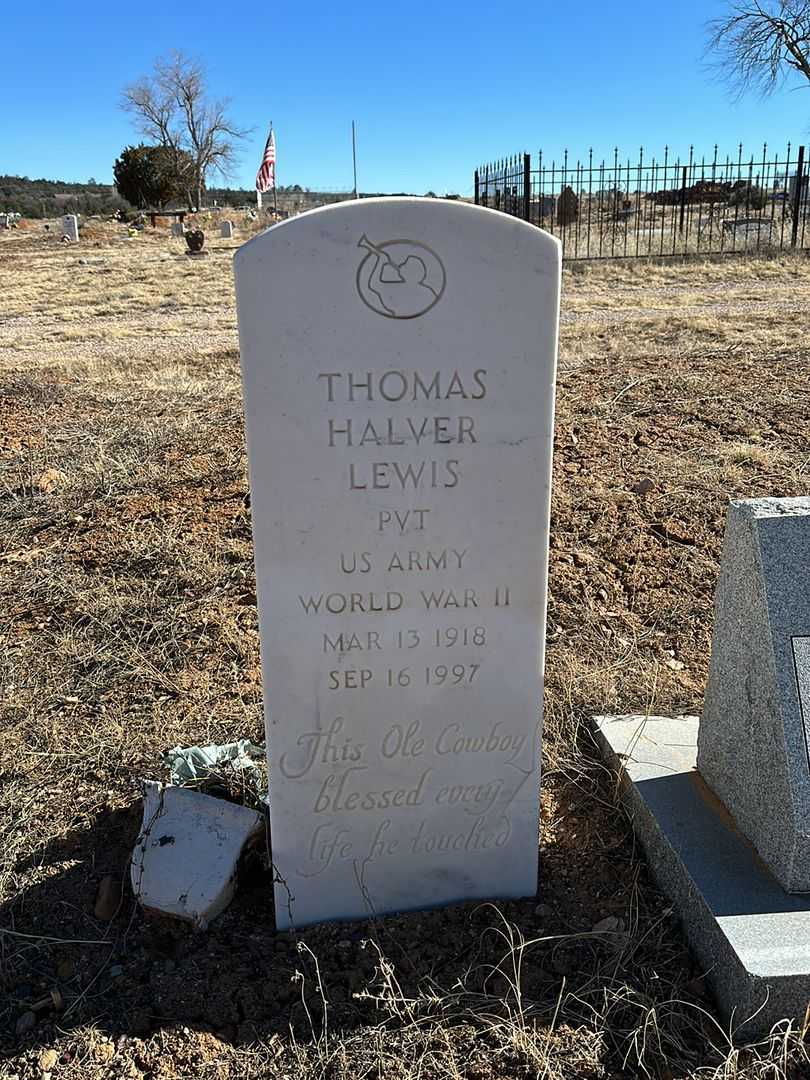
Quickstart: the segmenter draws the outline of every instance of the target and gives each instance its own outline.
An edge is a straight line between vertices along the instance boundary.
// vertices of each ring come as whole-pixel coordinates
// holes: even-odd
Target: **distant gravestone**
[[[566,226],[575,222],[578,218],[579,206],[579,201],[578,197],[571,186],[566,186],[562,190],[557,200],[556,210],[557,216],[557,223],[561,226]]]
[[[72,242],[78,242],[79,238],[79,233],[78,220],[76,215],[64,215],[61,220],[61,227],[62,237]]]
[[[790,175],[788,187],[788,193],[791,204],[797,201],[805,204],[810,196],[810,176],[806,173],[800,177],[796,174]]]
[[[170,229],[171,236],[174,238],[183,238],[185,234],[185,227],[183,223],[178,221],[176,221],[171,224]]]
[[[729,511],[716,602],[715,627],[705,705],[698,738],[698,769],[787,892],[810,892],[810,599],[807,570],[810,565],[810,497],[785,499],[772,498],[732,502]]]
[[[231,221],[223,221],[220,226],[220,234],[221,238],[230,239],[233,237],[233,225]]]
[[[554,392],[560,273],[560,244],[538,228],[483,208],[418,199],[383,199],[339,204],[283,222],[241,248],[235,259],[268,739],[272,855],[276,872],[276,919],[279,927],[439,905],[472,898],[524,896],[536,892],[541,701]]]
[[[737,220],[731,219],[723,221],[722,227],[724,232],[734,245],[743,246],[766,246],[772,243],[774,236],[774,229],[773,222],[766,218],[761,219],[741,219]]]
[[[0,216],[0,229],[9,229],[9,215],[3,212]]]
[[[557,200],[555,196],[551,195],[540,195],[539,198],[531,203],[532,218],[539,218],[554,217]]]
[[[193,255],[201,253],[204,245],[205,235],[201,229],[193,229],[184,234],[187,246],[188,253]]]

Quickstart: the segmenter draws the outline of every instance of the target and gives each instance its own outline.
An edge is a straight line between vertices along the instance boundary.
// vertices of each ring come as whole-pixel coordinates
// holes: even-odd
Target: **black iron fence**
[[[696,156],[692,147],[686,160],[672,156],[666,147],[662,157],[647,158],[642,147],[636,160],[620,157],[618,149],[609,160],[596,160],[591,150],[584,160],[571,158],[566,150],[560,161],[524,153],[480,167],[474,174],[475,204],[491,207],[544,228],[560,238],[565,259],[661,257],[810,248],[810,160],[805,147],[788,145],[775,155],[764,145],[760,154],[745,154],[741,143],[735,155],[722,157],[715,146],[712,156]]]

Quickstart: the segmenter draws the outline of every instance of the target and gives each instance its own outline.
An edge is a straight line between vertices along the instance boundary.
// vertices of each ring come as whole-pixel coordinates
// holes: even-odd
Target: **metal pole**
[[[530,155],[524,152],[523,159],[523,217],[526,222],[530,221],[531,215],[531,182]]]
[[[278,220],[277,207],[277,144],[274,139],[275,159],[273,163],[273,212],[274,220]],[[273,134],[273,125],[271,120],[270,129]]]
[[[804,152],[805,146],[799,146],[797,167],[795,177],[795,184],[793,214],[791,247],[797,247],[801,203],[802,205],[802,200],[804,180]]]
[[[353,166],[353,194],[355,201],[358,197],[357,180],[356,140],[356,127],[354,119],[352,122],[352,144]]]
[[[679,233],[683,234],[684,226],[686,200],[687,174],[687,168],[685,165],[682,170],[682,183],[680,197],[680,208],[679,229]]]
[[[474,175],[474,205],[480,205],[480,183],[479,172],[476,168]]]

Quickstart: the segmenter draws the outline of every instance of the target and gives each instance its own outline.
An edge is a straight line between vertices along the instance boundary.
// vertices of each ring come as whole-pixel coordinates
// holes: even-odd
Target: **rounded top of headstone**
[[[469,228],[487,223],[492,227],[509,230],[551,250],[556,249],[561,254],[561,244],[557,238],[539,227],[496,210],[459,201],[417,197],[378,197],[380,198],[349,200],[313,209],[276,223],[241,246],[234,256],[235,263],[247,260],[256,249],[283,239],[292,242],[295,233],[307,228],[327,239],[334,228],[337,240],[339,228],[353,229],[360,223],[361,233],[365,231],[367,239],[380,248],[391,243],[406,244],[411,240],[423,243],[423,237],[408,237],[407,233],[373,233],[374,222],[385,228],[396,225],[407,227],[422,224],[426,230],[445,222],[448,228]],[[409,270],[415,276],[418,265],[414,262]],[[407,255],[403,247],[396,254]],[[411,252],[418,258],[424,258],[417,252]],[[430,266],[426,265],[426,272],[430,274]]]
[[[302,291],[311,292],[324,313],[328,308],[334,326],[346,327],[346,320],[361,325],[370,311],[380,327],[443,325],[447,333],[459,310],[475,325],[505,298],[527,310],[535,306],[539,290],[552,296],[560,273],[561,247],[558,240],[538,227],[494,210],[448,200],[397,197],[354,200],[319,208],[272,226],[237,250],[234,263],[240,305],[250,292],[254,303],[262,304],[261,295],[271,281],[274,292],[283,291],[293,303]]]

